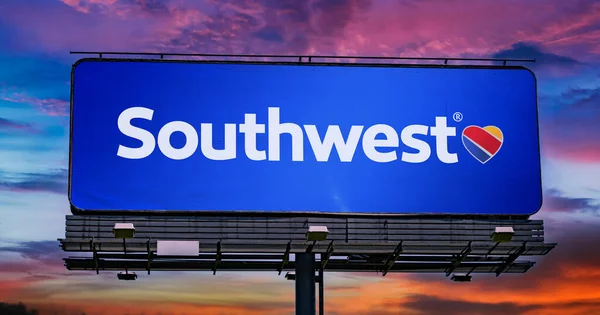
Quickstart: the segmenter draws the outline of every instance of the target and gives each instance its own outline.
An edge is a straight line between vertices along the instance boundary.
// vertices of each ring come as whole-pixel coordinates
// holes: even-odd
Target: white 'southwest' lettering
[[[362,150],[367,158],[377,163],[388,163],[398,159],[396,150],[401,144],[417,152],[401,152],[401,161],[411,163],[423,163],[431,157],[431,148],[427,142],[414,136],[416,135],[427,136],[428,134],[436,139],[436,153],[439,160],[444,163],[458,163],[458,154],[448,152],[448,137],[456,136],[456,128],[447,126],[446,117],[435,117],[435,126],[430,126],[416,124],[405,126],[399,135],[394,127],[384,124],[376,124],[364,130],[365,126],[352,125],[345,138],[339,125],[328,125],[324,135],[320,135],[316,125],[306,125],[300,126],[294,123],[280,121],[280,109],[276,107],[269,107],[267,125],[257,123],[255,114],[244,113],[244,122],[238,125],[230,123],[224,124],[224,144],[222,149],[215,149],[213,145],[213,123],[200,123],[200,136],[191,124],[181,121],[173,121],[166,124],[160,129],[156,140],[151,132],[131,125],[131,120],[136,119],[152,120],[154,110],[144,107],[133,107],[125,110],[118,116],[117,125],[123,135],[142,141],[142,145],[138,147],[127,147],[119,144],[117,156],[128,159],[143,159],[152,154],[157,144],[164,156],[174,160],[182,160],[190,157],[197,151],[198,145],[204,157],[213,160],[228,160],[237,158],[236,146],[237,132],[244,135],[244,150],[247,157],[254,161],[280,161],[280,139],[283,134],[291,137],[291,148],[292,161],[304,162],[304,132],[317,162],[328,162],[334,147],[341,162],[351,162],[362,139]],[[170,138],[174,132],[182,132],[186,139],[184,147],[175,148],[171,145]],[[258,150],[257,145],[257,136],[267,133],[268,150]],[[378,138],[378,135],[383,135],[384,139]]]

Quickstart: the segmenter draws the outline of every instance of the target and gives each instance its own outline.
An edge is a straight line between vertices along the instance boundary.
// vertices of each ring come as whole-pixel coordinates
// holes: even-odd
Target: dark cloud
[[[352,20],[359,12],[363,12],[369,9],[371,5],[371,0],[320,0],[314,2],[312,5],[312,10],[316,16],[315,17],[315,24],[318,25],[320,35],[333,36],[341,35],[341,33]]]
[[[278,42],[284,42],[284,38],[283,37],[281,28],[275,27],[265,27],[260,30],[254,33],[254,36],[267,41]]]
[[[597,241],[600,240],[600,226],[591,223],[581,222],[574,223],[556,222],[546,222],[545,226],[546,242],[558,242],[557,246],[536,269],[540,269],[541,274],[547,271],[547,276],[558,276],[561,272],[553,273],[561,268],[562,273],[568,272],[570,268],[588,268],[600,270],[600,246]],[[600,279],[600,272],[595,276]]]
[[[525,305],[520,305],[513,303],[498,303],[472,302],[457,300],[440,299],[435,297],[424,295],[414,295],[406,302],[402,304],[402,307],[417,311],[423,314],[431,314],[460,315],[466,314],[477,315],[490,315],[523,314],[528,312],[537,308],[537,306]]]
[[[561,93],[561,96],[560,96],[563,101],[571,102],[572,101],[577,101],[586,98],[590,98],[596,95],[600,94],[598,90],[599,89],[590,89],[574,87],[572,87],[567,90]]]
[[[0,302],[0,314],[9,315],[37,315],[40,313],[35,309],[31,309],[22,303],[14,304]]]
[[[335,42],[344,36],[344,31],[350,22],[360,13],[370,8],[371,0],[320,0],[308,1],[286,0],[225,0],[208,2],[214,5],[213,12],[208,13],[208,18],[196,25],[190,25],[185,27],[178,36],[172,37],[165,46],[173,50],[237,53],[302,54],[314,46],[335,48]]]
[[[62,255],[59,245],[58,241],[28,241],[19,243],[15,246],[8,246],[0,247],[0,252],[11,252],[18,253],[24,258],[36,260],[43,260],[49,257],[55,258],[54,257]]]
[[[4,130],[14,131],[12,130],[23,131],[29,133],[36,134],[40,132],[39,130],[35,128],[30,124],[17,121],[0,117],[0,131]]]
[[[537,65],[549,65],[572,66],[579,65],[580,62],[572,58],[545,52],[543,50],[538,44],[519,42],[512,45],[512,48],[498,52],[493,55],[494,58],[519,59],[535,59]]]
[[[138,5],[141,10],[148,13],[158,15],[164,14],[168,14],[170,11],[168,6],[167,5],[166,1],[160,0],[133,0],[133,2]]]
[[[599,201],[591,198],[575,198],[566,196],[559,191],[555,189],[550,189],[545,192],[544,197],[543,211],[560,212],[579,212],[598,213],[600,210],[600,206]]]
[[[29,274],[24,278],[28,281],[42,281],[53,278],[69,275],[64,268],[64,263],[62,259],[65,255],[60,248],[58,241],[26,241],[6,246],[0,247],[0,257],[10,253],[17,254],[22,258],[18,260],[12,259],[0,261],[0,270],[12,273]],[[80,274],[72,274],[77,276]]]
[[[0,181],[0,190],[23,192],[48,192],[60,194],[66,194],[68,181],[68,171],[65,169],[60,169],[55,171],[47,173],[22,173],[14,174],[2,172],[2,175]]]
[[[265,14],[268,15],[274,14],[280,16],[282,21],[286,21],[294,23],[307,23],[310,18],[309,1],[285,0],[257,0],[256,2],[262,5],[265,9]]]
[[[600,123],[600,88],[590,89],[572,88],[557,97],[551,98],[547,97],[540,105],[540,130],[543,153],[552,157],[561,158],[582,162],[595,162],[600,161]]]
[[[411,295],[406,302],[388,302],[378,307],[368,314],[385,315],[397,314],[403,310],[410,310],[423,315],[435,314],[454,315],[458,315],[467,314],[474,315],[537,314],[560,310],[565,313],[574,314],[590,314],[589,312],[600,309],[600,300],[589,300],[540,304],[536,303],[526,304],[520,304],[508,302],[499,303],[489,302],[472,302],[455,299],[444,299],[433,296],[423,295]]]

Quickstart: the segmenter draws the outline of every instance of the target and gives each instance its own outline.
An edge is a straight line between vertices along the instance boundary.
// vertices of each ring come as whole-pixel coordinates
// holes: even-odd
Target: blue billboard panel
[[[72,79],[71,158],[69,195],[72,207],[78,214],[105,211],[227,212],[298,213],[319,212],[333,214],[438,214],[527,215],[537,212],[542,203],[537,111],[536,80],[532,72],[522,67],[355,65],[83,59],[74,66]]]

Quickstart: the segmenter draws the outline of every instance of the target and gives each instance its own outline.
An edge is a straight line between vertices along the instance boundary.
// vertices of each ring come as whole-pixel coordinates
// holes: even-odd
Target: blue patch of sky
[[[29,96],[40,98],[53,98],[68,101],[70,93],[70,83],[71,64],[48,57],[32,55],[28,56],[17,56],[4,52],[0,52],[0,78],[1,88],[8,92],[25,93]]]

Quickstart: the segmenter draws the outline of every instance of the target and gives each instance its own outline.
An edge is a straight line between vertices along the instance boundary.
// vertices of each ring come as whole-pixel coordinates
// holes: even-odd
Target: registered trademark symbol
[[[454,121],[458,122],[462,121],[463,117],[463,116],[461,112],[455,112],[453,115],[453,117]]]

